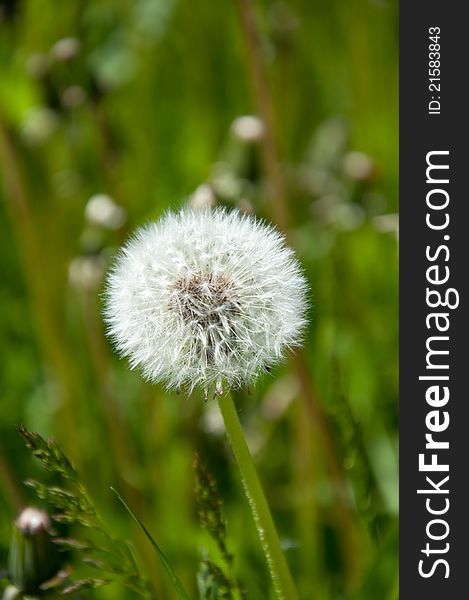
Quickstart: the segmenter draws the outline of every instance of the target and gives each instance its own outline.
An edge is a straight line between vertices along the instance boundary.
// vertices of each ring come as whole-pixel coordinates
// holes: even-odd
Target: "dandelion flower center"
[[[228,354],[232,349],[229,344],[235,333],[235,317],[240,314],[240,308],[234,284],[224,276],[198,272],[187,277],[180,278],[176,283],[172,299],[172,308],[186,325],[192,329],[193,341],[193,351],[198,357],[200,363],[205,365],[214,364],[219,353]]]
[[[180,316],[183,321],[189,325],[207,330],[220,327],[225,328],[229,334],[230,329],[229,320],[239,312],[239,307],[235,285],[224,276],[198,272],[187,277],[183,277],[176,282],[172,299],[172,307]]]

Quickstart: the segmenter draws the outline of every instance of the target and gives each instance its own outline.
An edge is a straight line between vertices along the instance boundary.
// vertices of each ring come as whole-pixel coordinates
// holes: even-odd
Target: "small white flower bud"
[[[243,190],[243,183],[231,169],[229,165],[220,161],[219,163],[215,164],[213,170],[213,186],[215,191],[218,196],[227,199],[235,200],[238,199]]]
[[[77,85],[73,85],[68,87],[63,91],[62,96],[62,104],[68,108],[75,108],[82,105],[86,98],[86,93],[83,87]]]
[[[216,436],[221,436],[225,432],[225,428],[222,415],[218,406],[215,402],[207,405],[202,417],[202,426],[205,431],[209,434]]]
[[[258,116],[246,115],[238,117],[234,120],[231,126],[231,129],[236,138],[245,143],[255,143],[260,141],[264,135],[265,131],[265,127],[263,122]]]
[[[126,212],[122,207],[115,203],[113,199],[108,194],[96,194],[88,200],[85,210],[85,216],[90,224],[97,225],[107,229],[118,229],[123,226],[126,220]]]
[[[49,516],[46,512],[33,507],[27,507],[21,512],[16,521],[15,525],[22,534],[31,536],[43,531],[49,532],[50,528],[50,520]]]
[[[202,209],[213,208],[216,204],[217,199],[214,191],[212,187],[208,184],[201,184],[195,191],[192,195],[190,199],[190,207],[197,209]]]
[[[248,214],[254,214],[254,207],[250,201],[249,200],[245,198],[241,198],[237,203],[237,208],[242,212]]]
[[[384,233],[393,233],[398,241],[399,239],[399,214],[387,214],[385,215],[380,215],[373,218],[373,223],[377,231]]]
[[[99,257],[93,256],[88,257],[78,257],[72,260],[69,266],[68,275],[69,281],[72,286],[78,289],[89,291],[97,289],[101,283],[104,271],[103,261]]]
[[[334,210],[334,216],[333,221],[337,229],[348,231],[354,230],[361,226],[365,219],[365,212],[362,207],[352,203],[343,202],[337,205]]]
[[[17,587],[13,586],[7,586],[3,592],[2,600],[24,600],[24,598],[21,592]]]
[[[375,167],[373,160],[367,155],[361,152],[353,151],[346,154],[343,159],[343,167],[345,174],[353,179],[360,180],[367,180],[371,178],[374,173]]]
[[[51,541],[51,529],[49,516],[43,511],[33,507],[26,507],[20,514],[14,524],[9,554],[9,572],[12,584],[19,590],[25,594],[30,594],[35,596],[40,593],[40,584],[51,578],[57,571],[59,565],[58,556],[58,550]]]
[[[276,381],[265,396],[261,406],[262,415],[268,420],[273,421],[280,419],[288,408],[298,392],[298,388],[296,380],[292,376],[287,376]]]
[[[59,40],[53,45],[50,51],[51,56],[57,60],[63,61],[67,61],[72,59],[76,57],[79,53],[81,48],[81,42],[76,38],[72,37],[68,37]]]
[[[56,113],[49,108],[41,107],[34,107],[27,112],[21,130],[21,134],[25,142],[31,146],[39,146],[46,142],[56,130],[58,126],[58,118]]]

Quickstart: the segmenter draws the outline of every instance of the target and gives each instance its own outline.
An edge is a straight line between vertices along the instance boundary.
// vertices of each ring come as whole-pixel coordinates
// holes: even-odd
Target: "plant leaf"
[[[165,555],[144,524],[129,506],[120,494],[115,488],[111,487],[112,490],[128,512],[138,524],[153,547],[161,561],[167,573],[171,580],[180,600],[190,600],[189,597],[180,580],[172,568]]]

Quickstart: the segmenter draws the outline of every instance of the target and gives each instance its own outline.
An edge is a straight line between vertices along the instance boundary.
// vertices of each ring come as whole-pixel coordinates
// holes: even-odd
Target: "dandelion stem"
[[[232,397],[228,394],[218,398],[218,403],[224,420],[225,426],[235,459],[239,469],[242,481],[266,558],[275,589],[278,597],[283,600],[296,600],[298,596],[285,557],[281,548],[277,532],[250,453],[240,423]]]

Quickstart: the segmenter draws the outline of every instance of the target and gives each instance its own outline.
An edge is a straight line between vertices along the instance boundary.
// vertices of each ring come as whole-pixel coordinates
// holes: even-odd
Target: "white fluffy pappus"
[[[237,387],[253,382],[259,374],[279,362],[287,349],[300,345],[306,321],[307,285],[299,263],[292,250],[285,245],[283,236],[273,227],[237,211],[185,209],[178,213],[169,213],[159,220],[139,229],[121,250],[108,277],[105,295],[105,318],[108,333],[122,356],[128,357],[132,368],[140,367],[146,380],[165,383],[168,388],[188,388],[190,393],[196,386],[221,394],[224,386]]]

